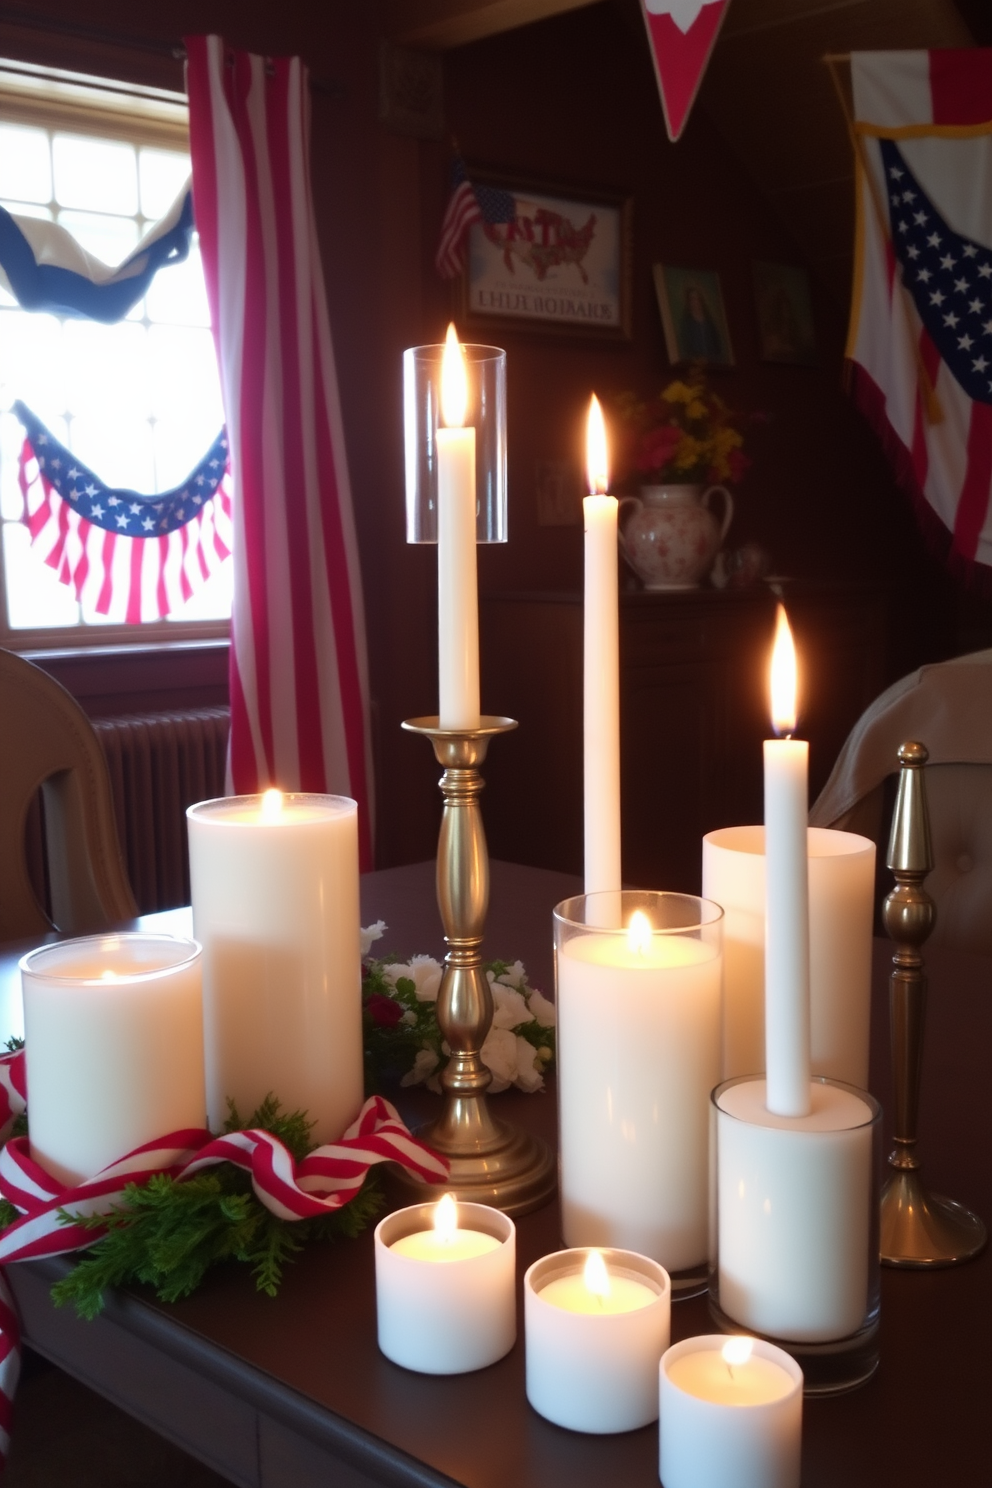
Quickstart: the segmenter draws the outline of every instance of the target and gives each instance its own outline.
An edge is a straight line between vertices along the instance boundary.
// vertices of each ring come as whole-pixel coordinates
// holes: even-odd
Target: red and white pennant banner
[[[731,0],[640,0],[646,26],[668,134],[672,142],[677,141],[683,131]]]
[[[64,1222],[59,1213],[85,1217],[108,1214],[116,1208],[127,1184],[142,1184],[158,1173],[182,1179],[221,1162],[230,1162],[251,1173],[254,1193],[263,1205],[281,1219],[293,1222],[341,1209],[358,1193],[371,1166],[386,1161],[396,1162],[426,1182],[443,1182],[449,1171],[445,1161],[413,1137],[389,1101],[372,1096],[339,1141],[318,1147],[298,1164],[279,1138],[263,1130],[240,1131],[218,1137],[201,1128],[178,1131],[139,1147],[79,1186],[66,1188],[31,1159],[28,1138],[11,1138],[0,1152],[0,1194],[24,1216],[0,1235],[0,1265],[83,1249],[97,1242],[106,1231]],[[20,1366],[20,1328],[13,1296],[0,1273],[0,1462],[5,1461],[9,1446],[11,1414]],[[0,1058],[0,1140],[27,1106],[23,1051]]]

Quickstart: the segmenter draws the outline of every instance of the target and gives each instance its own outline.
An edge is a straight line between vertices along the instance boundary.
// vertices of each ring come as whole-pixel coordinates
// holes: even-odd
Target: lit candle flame
[[[444,425],[448,427],[462,427],[465,423],[468,399],[468,379],[464,351],[458,339],[454,324],[448,326],[442,360],[440,405]]]
[[[607,1269],[601,1253],[593,1249],[589,1254],[583,1272],[583,1280],[588,1291],[601,1302],[610,1295],[610,1284]]]
[[[108,982],[113,982],[117,980],[117,974],[112,969],[106,969],[101,974],[101,980]]]
[[[608,455],[605,428],[601,406],[596,396],[592,394],[587,422],[587,480],[590,494],[607,494],[609,484]]]
[[[439,1200],[434,1213],[434,1230],[439,1240],[446,1244],[453,1240],[457,1230],[457,1210],[455,1202],[451,1194],[447,1193]]]
[[[278,788],[270,788],[265,790],[262,796],[261,807],[263,819],[268,820],[276,819],[281,815],[283,804],[283,794]]]
[[[632,914],[628,927],[628,945],[631,952],[643,955],[650,950],[653,933],[652,925],[647,915],[643,911],[637,910]]]
[[[724,1345],[721,1352],[732,1380],[733,1376],[733,1366],[743,1366],[750,1359],[753,1348],[753,1340],[745,1337],[736,1336],[729,1339]]]
[[[784,607],[780,603],[777,610],[775,637],[773,647],[770,671],[771,715],[773,725],[778,736],[791,735],[796,726],[797,700],[797,664],[792,635]]]

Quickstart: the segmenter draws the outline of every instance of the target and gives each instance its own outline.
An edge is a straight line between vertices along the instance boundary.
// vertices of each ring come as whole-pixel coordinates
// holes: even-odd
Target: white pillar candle
[[[569,1246],[616,1246],[652,1257],[673,1272],[704,1262],[708,1245],[708,1188],[709,1096],[720,1075],[720,910],[688,896],[626,893],[600,896],[619,902],[621,924],[613,931],[598,928],[600,917],[588,898],[566,901],[556,909],[560,1167],[563,1237]],[[651,928],[674,916],[685,924],[685,933]],[[594,928],[579,923],[583,912]]]
[[[722,1335],[705,1335],[684,1340],[668,1349],[660,1364],[659,1471],[663,1488],[800,1488],[803,1373],[790,1355],[767,1341]]]
[[[453,325],[449,325],[442,363],[440,404],[443,425],[437,428],[438,488],[438,589],[439,723],[445,729],[471,729],[479,727],[480,703],[476,535],[476,428],[464,427],[468,401],[468,379],[464,356]]]
[[[811,1081],[809,1113],[800,1117],[784,1117],[768,1111],[765,1081],[744,1079],[721,1087],[714,1096],[717,1112],[718,1285],[720,1307],[737,1325],[781,1339],[812,1343],[843,1339],[859,1331],[869,1314],[870,1251],[872,1240],[872,1148],[878,1107],[871,1097],[835,1084]]]
[[[515,1278],[515,1227],[509,1218],[495,1209],[472,1203],[453,1205],[447,1196],[437,1205],[418,1205],[395,1212],[381,1221],[375,1232],[375,1257],[378,1341],[381,1351],[396,1364],[426,1374],[457,1374],[483,1368],[503,1357],[513,1346],[516,1336]]]
[[[867,1088],[868,1078],[875,846],[869,838],[823,828],[807,828],[807,861],[809,885],[810,1033],[811,1073]],[[724,907],[724,974],[723,1079],[765,1073],[764,968],[765,921],[764,827],[732,827],[709,833],[703,839],[703,895]]]
[[[356,803],[340,796],[272,793],[195,804],[188,812],[194,932],[202,944],[207,1107],[210,1128],[219,1130],[228,1116],[228,1098],[245,1118],[272,1092],[287,1110],[307,1110],[317,1142],[335,1141],[358,1113],[363,1099],[359,883]]]
[[[808,805],[808,742],[786,737],[764,742],[764,784],[766,879],[765,1034],[768,1109],[783,1115],[800,1116],[809,1111],[810,1046],[809,1023],[809,902],[806,845]],[[784,609],[780,604],[771,671],[772,719],[777,732],[790,734],[796,722],[796,680],[795,653]]]
[[[23,989],[31,1152],[37,1163],[69,1186],[89,1178],[140,1145],[178,1130],[203,1127],[205,1112],[203,1042],[199,945],[185,939],[153,934],[100,935],[46,946],[25,956],[20,963]]]
[[[619,712],[619,613],[617,547],[618,500],[609,494],[605,430],[598,400],[592,397],[587,430],[587,460],[590,495],[584,499],[583,725],[584,743],[584,882],[586,894],[619,889],[622,881],[621,858],[620,735]]]
[[[646,1257],[620,1250],[593,1252],[572,1250],[549,1255],[534,1263],[524,1277],[527,1398],[534,1409],[549,1421],[572,1430],[595,1434],[635,1430],[658,1418],[657,1366],[670,1340],[671,1287],[665,1269]],[[599,1275],[586,1273],[591,1255],[600,1260]]]

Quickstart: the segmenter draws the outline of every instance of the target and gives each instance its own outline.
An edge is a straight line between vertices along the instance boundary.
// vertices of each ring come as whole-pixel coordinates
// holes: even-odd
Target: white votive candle
[[[375,1255],[378,1343],[383,1353],[395,1363],[417,1372],[442,1375],[469,1372],[496,1362],[512,1349],[516,1336],[515,1281],[515,1228],[508,1216],[486,1206],[461,1202],[455,1205],[447,1195],[436,1205],[418,1205],[398,1211],[381,1220],[375,1232]]]
[[[799,1488],[800,1474],[803,1372],[786,1352],[763,1340],[706,1334],[679,1342],[667,1350],[660,1364],[659,1469],[663,1488]]]
[[[54,944],[28,954],[20,963],[23,989],[31,1154],[41,1166],[68,1186],[89,1178],[137,1147],[177,1130],[203,1129],[205,1113],[200,947],[191,940],[154,934],[108,934]]]
[[[562,1220],[565,1243],[571,1246],[614,1246],[648,1255],[674,1273],[702,1263],[707,1258],[709,1099],[720,1070],[720,910],[690,896],[623,892],[565,900],[555,911]],[[598,926],[597,900],[615,900],[621,923],[611,932]],[[663,926],[681,920],[685,933]]]
[[[619,691],[618,500],[608,493],[608,463],[604,422],[598,399],[592,397],[587,426],[587,470],[590,495],[584,499],[583,714],[584,782],[584,886],[587,894],[619,889],[622,883]]]
[[[670,1339],[671,1287],[666,1271],[647,1257],[620,1250],[570,1250],[546,1256],[529,1267],[524,1279],[527,1398],[534,1409],[548,1420],[572,1430],[598,1435],[634,1430],[658,1418],[657,1369]]]
[[[765,1081],[744,1079],[727,1083],[714,1092],[717,1121],[718,1288],[721,1311],[742,1327],[785,1340],[810,1343],[840,1340],[860,1331],[870,1313],[873,1133],[880,1109],[870,1095],[818,1079],[810,1083],[810,1111],[803,1117],[783,1117],[767,1110]]]
[[[263,796],[234,797],[197,804],[187,811],[194,931],[202,946],[207,1105],[210,1128],[220,1130],[227,1118],[230,1098],[245,1118],[272,1092],[287,1110],[307,1110],[316,1142],[335,1141],[358,1113],[363,1097],[359,881],[356,803],[340,796],[268,792]]]
[[[476,529],[476,429],[466,425],[468,406],[468,378],[464,355],[453,326],[449,326],[443,357],[441,379],[441,416],[443,423],[436,430],[438,473],[438,571],[439,723],[445,729],[471,729],[479,727],[480,703]]]
[[[868,1080],[875,844],[863,836],[829,829],[807,828],[810,972],[810,1073],[866,1088]],[[703,837],[702,895],[724,907],[724,978],[723,1079],[765,1073],[764,957],[765,935],[765,827],[745,826],[719,829]]]

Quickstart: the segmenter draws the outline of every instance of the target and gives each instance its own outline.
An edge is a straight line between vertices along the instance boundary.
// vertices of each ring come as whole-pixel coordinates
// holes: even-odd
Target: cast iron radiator
[[[190,903],[190,891],[185,810],[191,803],[223,795],[230,716],[228,708],[214,707],[92,719],[108,761],[119,837],[131,885],[141,914]]]

